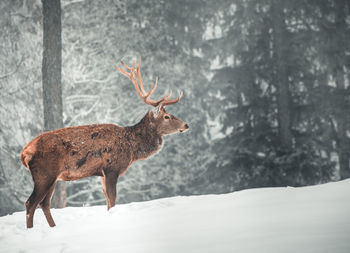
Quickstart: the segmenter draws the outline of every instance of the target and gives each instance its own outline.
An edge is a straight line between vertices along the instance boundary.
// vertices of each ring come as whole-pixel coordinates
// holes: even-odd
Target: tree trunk
[[[335,0],[335,28],[336,30],[334,38],[336,41],[335,45],[336,47],[336,65],[334,71],[334,75],[336,82],[337,88],[340,92],[337,93],[341,95],[341,107],[336,109],[336,115],[338,126],[338,134],[337,143],[339,159],[340,173],[340,179],[350,178],[350,142],[347,136],[348,124],[348,118],[347,114],[350,113],[343,109],[347,104],[346,98],[345,73],[344,69],[346,58],[345,60],[346,43],[348,43],[345,38],[346,30],[346,14],[345,12],[346,8],[344,0]]]
[[[275,82],[277,90],[277,98],[278,120],[278,131],[280,142],[282,149],[288,150],[292,148],[291,118],[290,100],[290,96],[288,76],[286,64],[285,62],[287,58],[286,51],[288,44],[286,37],[286,31],[284,15],[283,11],[284,7],[283,5],[284,1],[277,1],[272,2],[273,31],[273,51],[274,49]]]
[[[42,0],[43,8],[43,51],[42,74],[43,96],[44,120],[44,131],[47,131],[63,127],[62,110],[62,96],[61,73],[61,67],[62,63],[61,56],[62,52],[61,29],[61,7],[60,0]],[[65,190],[65,182],[58,182],[53,199],[53,206],[58,208],[65,207],[66,202],[65,199],[66,192]]]

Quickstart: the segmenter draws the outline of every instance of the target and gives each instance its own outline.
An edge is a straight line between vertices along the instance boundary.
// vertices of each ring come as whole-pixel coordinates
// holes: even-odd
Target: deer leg
[[[103,192],[107,201],[107,207],[109,205],[108,200],[107,194],[106,191],[106,180],[105,182],[106,177],[105,176],[101,176],[101,181]]]
[[[50,227],[54,227],[55,225],[55,223],[52,217],[50,210],[50,204],[54,190],[56,185],[56,180],[50,187],[48,192],[42,201],[41,200],[40,206],[42,209],[44,213],[48,223]]]
[[[102,184],[103,190],[107,200],[107,210],[111,209],[110,208],[115,206],[116,196],[116,186],[119,174],[120,173],[114,172],[109,172],[104,175],[101,180],[102,182]]]
[[[41,182],[41,184],[35,182],[34,180],[34,189],[31,195],[25,204],[26,208],[26,218],[27,228],[32,228],[33,226],[33,218],[35,210],[37,206],[44,198],[47,194],[49,190],[52,183]]]

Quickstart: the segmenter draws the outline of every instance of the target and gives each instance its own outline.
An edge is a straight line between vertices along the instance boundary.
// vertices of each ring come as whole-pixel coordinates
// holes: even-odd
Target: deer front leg
[[[119,173],[114,171],[106,171],[102,177],[101,179],[103,190],[104,193],[107,201],[107,210],[111,209],[110,208],[115,206],[116,196],[116,186],[119,175]]]

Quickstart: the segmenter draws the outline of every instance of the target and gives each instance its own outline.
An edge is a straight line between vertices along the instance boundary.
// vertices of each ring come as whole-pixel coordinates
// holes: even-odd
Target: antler
[[[139,59],[136,69],[133,62],[131,67],[127,66],[122,60],[121,62],[125,69],[124,71],[122,68],[116,68],[119,72],[130,79],[134,86],[137,92],[143,101],[147,104],[151,105],[155,107],[161,104],[162,107],[168,105],[177,103],[181,98],[183,94],[181,91],[180,95],[175,99],[170,99],[172,95],[172,91],[167,97],[165,93],[163,97],[163,98],[159,100],[154,100],[150,99],[150,97],[155,91],[157,87],[158,81],[158,77],[157,77],[154,85],[151,85],[150,91],[147,94],[144,88],[143,83],[142,81],[140,69],[141,63],[141,59]]]

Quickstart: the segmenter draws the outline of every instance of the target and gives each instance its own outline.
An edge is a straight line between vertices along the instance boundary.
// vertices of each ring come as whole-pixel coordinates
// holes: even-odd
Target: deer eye
[[[167,115],[163,118],[167,119],[171,118]]]

